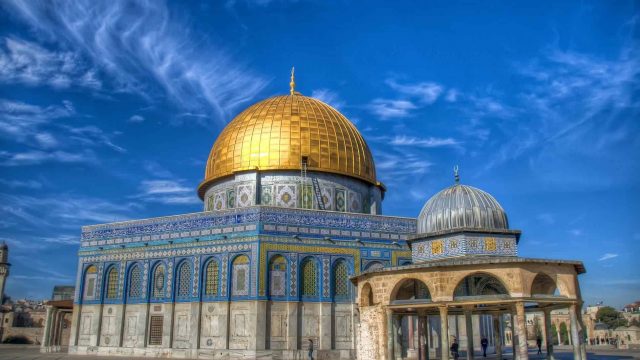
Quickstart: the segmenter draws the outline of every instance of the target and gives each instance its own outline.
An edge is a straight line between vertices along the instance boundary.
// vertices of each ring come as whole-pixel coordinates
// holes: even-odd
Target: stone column
[[[516,304],[517,329],[518,337],[518,358],[521,360],[528,360],[528,349],[526,327],[526,319],[524,306],[524,302],[518,301]]]
[[[473,341],[474,337],[473,328],[472,315],[471,308],[465,306],[464,310],[465,324],[465,328],[467,343],[466,352],[467,350],[467,359],[470,360],[474,359],[474,345]]]
[[[515,359],[514,360],[518,358],[517,354],[518,352],[518,333],[516,329],[517,327],[517,317],[516,317],[514,312],[509,313],[511,320],[512,336],[511,340],[512,344],[511,343],[513,359]]]
[[[415,349],[414,340],[414,328],[413,324],[414,318],[412,315],[408,315],[410,316],[407,316],[408,324],[408,349]]]
[[[578,324],[576,310],[577,312],[577,307],[574,303],[570,307],[569,311],[571,326],[570,324],[571,338],[573,347],[574,359],[577,360],[581,360],[582,356],[581,357],[580,343],[578,329]]]
[[[449,345],[448,322],[448,310],[446,306],[439,306],[441,331],[440,330],[441,337],[440,335],[441,341],[441,360],[449,360]]]
[[[502,315],[493,315],[492,318],[493,329],[494,341],[494,346],[495,350],[498,360],[502,360],[502,337],[500,327],[500,316]]]
[[[386,350],[387,360],[394,360],[394,340],[395,336],[394,325],[393,314],[392,310],[388,309],[386,310],[387,326],[387,348]]]
[[[547,360],[554,360],[553,349],[552,329],[551,322],[551,310],[547,309],[544,309],[544,330],[543,332],[545,337],[546,355]]]
[[[52,318],[52,306],[47,304],[46,308],[45,325],[43,331],[43,335],[41,345],[41,352],[48,352],[48,348],[50,341],[49,337],[50,338]]]

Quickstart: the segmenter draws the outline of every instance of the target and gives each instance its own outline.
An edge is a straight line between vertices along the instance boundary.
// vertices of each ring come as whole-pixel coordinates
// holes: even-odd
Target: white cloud
[[[64,101],[62,105],[39,106],[11,100],[0,98],[0,136],[4,136],[14,141],[21,142],[40,142],[44,139],[46,144],[46,135],[40,135],[40,140],[37,139],[41,126],[54,120],[61,118],[66,118],[75,115],[75,110],[70,102]]]
[[[368,106],[369,111],[381,118],[383,120],[395,118],[404,118],[410,116],[410,111],[418,108],[415,104],[410,101],[406,100],[401,100],[383,99],[379,98],[373,100]]]
[[[34,28],[43,39],[56,41],[61,45],[75,50],[103,72],[109,75],[117,89],[138,94],[149,99],[167,98],[183,109],[212,112],[224,118],[239,105],[252,99],[268,82],[256,75],[239,61],[231,56],[227,50],[213,44],[205,37],[188,30],[188,24],[177,21],[163,1],[140,1],[118,0],[102,2],[85,0],[36,2],[12,0],[5,3],[7,8]]]
[[[315,98],[323,102],[328,104],[337,109],[341,109],[345,106],[345,102],[341,100],[337,93],[331,90],[327,89],[316,89],[312,91],[311,97]]]
[[[597,260],[599,261],[604,261],[612,259],[617,257],[620,255],[613,253],[606,253]]]
[[[0,47],[0,81],[10,83],[20,83],[34,86],[47,85],[56,88],[81,87],[99,89],[102,85],[96,76],[95,70],[87,67],[76,53],[64,51],[56,52],[48,50],[35,43],[20,39],[12,38],[4,38]]]
[[[403,135],[397,135],[389,140],[391,145],[406,146],[412,146],[428,148],[444,147],[448,146],[453,147],[457,147],[461,144],[458,140],[451,138],[434,138],[436,137],[421,138]]]
[[[133,115],[127,120],[130,122],[139,123],[137,122],[142,122],[146,119],[142,116],[138,115]]]
[[[196,204],[201,203],[200,199],[197,196],[194,189],[190,187],[184,186],[180,180],[146,180],[141,182],[140,187],[140,194],[133,197],[136,198],[140,198],[147,202],[151,202],[167,204]]]
[[[580,229],[572,229],[568,231],[571,235],[576,236],[576,237],[579,236],[583,235],[583,231]]]
[[[0,166],[12,166],[35,165],[47,162],[74,163],[86,163],[95,162],[96,159],[94,153],[90,151],[78,152],[56,151],[48,152],[36,150],[31,151],[17,152],[0,151]]]
[[[555,217],[553,214],[547,213],[542,213],[537,215],[538,220],[548,225],[551,225],[555,223]]]
[[[456,102],[458,99],[460,95],[459,91],[455,89],[449,89],[446,94],[445,99],[448,102]]]
[[[433,104],[440,96],[444,90],[443,86],[434,82],[423,82],[411,84],[401,84],[392,79],[387,79],[386,83],[393,89],[404,95],[416,98],[424,104]]]
[[[397,154],[386,152],[378,151],[376,158],[376,169],[386,177],[395,181],[418,175],[422,175],[428,173],[433,164],[429,161],[416,154],[409,153],[403,154]]]

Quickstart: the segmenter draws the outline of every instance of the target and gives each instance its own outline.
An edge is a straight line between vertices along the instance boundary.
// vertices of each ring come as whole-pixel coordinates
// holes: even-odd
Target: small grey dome
[[[479,189],[465,185],[457,184],[441,191],[428,200],[422,209],[417,221],[417,234],[424,234],[466,228],[488,230],[508,230],[508,222],[506,213],[493,196]]]

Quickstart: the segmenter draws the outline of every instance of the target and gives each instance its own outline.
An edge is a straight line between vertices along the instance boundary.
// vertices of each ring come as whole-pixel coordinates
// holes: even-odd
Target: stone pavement
[[[0,359],[15,360],[100,360],[111,359],[134,360],[151,359],[149,358],[116,357],[96,356],[87,356],[69,355],[65,353],[54,353],[40,354],[38,346],[8,345],[2,344],[0,347]],[[588,349],[588,360],[611,360],[640,359],[640,350],[634,350],[596,349],[598,350]],[[569,360],[573,359],[573,354],[567,349],[560,349],[555,352],[557,360]],[[532,350],[529,357],[532,360],[540,360],[545,359],[544,355],[538,355]],[[496,356],[489,356],[485,359],[480,355],[475,358],[479,360],[496,360]],[[512,360],[511,354],[507,354],[502,358]],[[460,360],[467,359],[460,356]]]

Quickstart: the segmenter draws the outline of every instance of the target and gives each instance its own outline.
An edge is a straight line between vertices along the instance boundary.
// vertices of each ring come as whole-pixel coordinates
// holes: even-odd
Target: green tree
[[[563,345],[568,345],[569,343],[568,335],[568,331],[566,323],[562,322],[560,325],[560,335],[561,341]]]
[[[552,324],[551,326],[552,342],[554,345],[558,345],[558,333],[557,328],[555,324]]]
[[[628,322],[625,318],[622,317],[620,313],[613,308],[608,306],[599,309],[596,314],[596,320],[603,323],[607,325],[609,329],[614,329],[621,326],[626,326]]]

